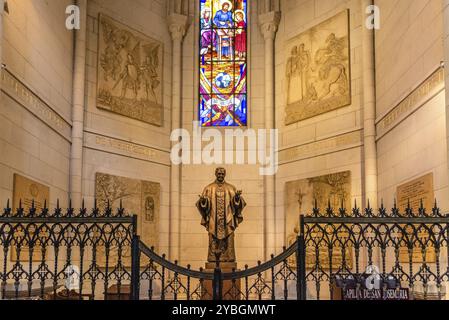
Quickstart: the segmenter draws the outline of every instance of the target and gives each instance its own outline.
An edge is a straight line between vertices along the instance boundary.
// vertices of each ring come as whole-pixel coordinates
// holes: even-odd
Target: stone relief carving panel
[[[287,102],[285,124],[289,125],[351,104],[350,54],[349,35],[349,11],[345,10],[339,14],[325,21],[290,40],[286,46],[286,67],[285,74]]]
[[[299,231],[299,214],[311,214],[314,206],[315,198],[320,210],[325,210],[328,205],[328,200],[334,209],[340,208],[343,202],[346,208],[351,208],[351,171],[337,173],[294,181],[286,183],[285,195],[286,225],[286,242],[288,247],[296,241]],[[315,266],[315,253],[313,248],[306,248],[306,266],[310,269]],[[329,256],[326,248],[323,247],[323,251],[319,254],[320,263],[323,268],[329,268]],[[341,266],[342,252],[342,248],[334,248],[333,267]],[[351,248],[346,248],[346,260],[348,267],[352,267],[352,252]],[[293,268],[297,265],[295,257],[291,257],[289,261]]]
[[[97,107],[157,126],[162,126],[163,120],[162,91],[163,53],[163,44],[104,15],[100,14],[99,19],[97,101]]]
[[[101,173],[97,173],[96,178],[95,193],[99,209],[104,210],[109,203],[112,208],[118,208],[121,200],[124,208],[131,214],[136,214],[138,217],[138,228],[137,232],[144,243],[151,247],[153,247],[157,250],[159,242],[159,228],[160,198],[161,188],[159,183],[144,181]],[[131,259],[130,247],[127,247],[123,254],[123,260],[126,265],[130,265]],[[117,261],[117,248],[112,248],[109,263],[113,266]],[[104,255],[104,251],[99,256],[99,266],[105,266]]]

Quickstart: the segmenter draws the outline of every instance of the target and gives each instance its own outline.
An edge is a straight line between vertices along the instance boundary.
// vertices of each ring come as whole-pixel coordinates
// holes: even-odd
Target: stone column
[[[87,0],[77,0],[76,3],[80,9],[80,29],[74,31],[75,36],[73,81],[72,112],[72,139],[70,161],[70,196],[73,208],[80,208],[82,204],[82,183],[83,161],[84,112],[85,104],[85,82],[86,60],[87,20]]]
[[[5,5],[5,0],[0,0],[0,67],[1,65],[0,71],[1,73],[3,69],[3,57],[2,53],[3,45],[3,16],[5,13],[4,9]],[[0,90],[1,88],[1,80],[0,82]]]
[[[275,88],[274,73],[275,68],[274,51],[274,42],[280,19],[280,12],[272,11],[259,14],[259,24],[265,43],[265,129],[269,130],[275,128]],[[264,205],[265,209],[265,244],[265,259],[268,259],[272,253],[276,252],[276,224],[275,201],[275,176],[264,176],[265,194],[265,201]]]
[[[4,9],[5,4],[5,0],[0,0],[0,104],[3,105],[3,92],[1,91],[2,85],[2,75],[4,67],[3,54],[3,15],[5,14]]]
[[[444,46],[444,61],[445,83],[445,97],[446,109],[445,107],[446,113],[446,130],[447,144],[447,148],[448,160],[449,158],[449,0],[443,0],[443,12],[444,28],[443,32]],[[449,169],[449,160],[448,162],[448,171]]]
[[[363,76],[363,96],[364,146],[364,175],[365,179],[364,188],[365,189],[364,206],[369,202],[372,208],[377,209],[378,205],[377,194],[377,157],[376,134],[375,119],[376,121],[376,106],[375,83],[375,63],[374,40],[374,29],[367,29],[365,22],[368,17],[366,11],[367,7],[373,5],[373,0],[361,0],[362,22],[362,50],[363,64],[362,68]]]
[[[174,12],[169,14],[168,19],[169,30],[172,38],[172,86],[171,125],[172,131],[181,127],[181,111],[182,60],[182,41],[185,35],[187,27],[188,16]],[[181,165],[171,165],[170,194],[170,249],[169,256],[171,260],[180,260],[180,208],[181,186]],[[179,142],[172,142],[173,146]]]

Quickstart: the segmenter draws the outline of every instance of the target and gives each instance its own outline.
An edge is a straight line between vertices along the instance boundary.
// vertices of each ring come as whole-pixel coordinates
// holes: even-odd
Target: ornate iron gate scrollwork
[[[288,259],[296,253],[297,245],[295,244],[276,257],[272,257],[271,261],[259,265],[253,268],[246,266],[244,270],[225,273],[218,269],[213,272],[206,272],[202,269],[195,271],[189,267],[183,268],[176,263],[171,263],[162,256],[157,255],[152,249],[148,247],[141,241],[139,247],[145,263],[141,267],[141,274],[140,281],[145,282],[149,289],[145,297],[138,297],[143,299],[204,300],[261,300],[276,299],[276,289],[279,285],[282,289],[283,299],[297,298],[297,296],[289,295],[289,287],[295,288],[296,280],[296,270],[289,265]],[[227,290],[222,290],[225,282],[229,283]],[[243,282],[239,286],[236,282]],[[205,285],[209,281],[211,285]],[[153,289],[157,286],[158,290]]]
[[[426,212],[421,201],[420,208],[415,213],[409,205],[402,214],[396,205],[389,211],[383,205],[376,211],[369,207],[362,211],[356,206],[350,213],[344,207],[335,212],[330,206],[322,213],[316,206],[312,214],[301,218],[301,236],[304,242],[304,260],[301,267],[305,281],[303,288],[307,287],[308,295],[316,299],[344,299],[348,289],[359,292],[364,289],[372,289],[376,286],[385,292],[390,292],[391,299],[397,298],[394,293],[405,289],[411,299],[448,299],[445,288],[449,282],[449,216],[441,213],[436,203],[431,212]],[[376,299],[386,299],[386,295]],[[305,297],[305,292],[301,295]]]
[[[84,208],[77,211],[71,208],[63,211],[58,204],[52,213],[44,204],[44,209],[38,210],[32,205],[27,212],[20,206],[14,213],[8,205],[0,216],[0,299],[38,298],[43,299],[135,299],[188,300],[237,299],[241,300],[310,299],[343,299],[347,288],[362,289],[373,274],[367,274],[367,267],[377,271],[375,278],[384,288],[409,290],[411,297],[423,299],[443,299],[448,297],[444,289],[449,284],[449,217],[440,213],[437,205],[429,214],[422,206],[415,214],[409,206],[402,214],[395,205],[389,213],[383,206],[376,212],[370,208],[361,211],[357,207],[349,212],[342,207],[336,212],[328,206],[323,213],[316,207],[309,216],[300,216],[300,233],[296,242],[277,256],[252,268],[245,266],[242,270],[206,272],[203,268],[198,271],[168,261],[164,255],[160,256],[141,242],[137,234],[137,217],[128,215],[122,207],[114,211],[108,206],[102,211],[96,208],[89,212]],[[76,271],[79,276],[79,284],[76,288],[63,289]]]
[[[38,212],[33,202],[30,209],[25,212],[21,203],[14,213],[9,204],[0,215],[0,259],[2,263],[0,269],[0,299],[85,299],[112,298],[111,287],[115,290],[115,297],[124,294],[131,280],[131,264],[129,250],[137,224],[136,217],[127,215],[122,205],[114,213],[109,204],[103,212],[96,207],[89,213],[84,206],[78,212],[71,208],[64,210],[58,205],[51,213],[46,204]],[[72,289],[62,290],[71,279],[75,281]]]

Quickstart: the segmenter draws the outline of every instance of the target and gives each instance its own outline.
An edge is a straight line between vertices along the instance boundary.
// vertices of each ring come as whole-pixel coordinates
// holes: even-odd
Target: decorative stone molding
[[[1,73],[1,79],[0,83],[2,92],[8,96],[34,115],[50,128],[63,137],[66,141],[71,142],[71,133],[72,123],[65,119],[57,112],[28,86],[15,77],[10,71],[5,68]]]
[[[153,163],[169,167],[170,165],[170,154],[168,150],[164,150],[142,144],[124,140],[119,138],[105,135],[99,133],[86,131],[84,137],[84,144],[86,148],[109,153]]]
[[[349,132],[333,137],[324,139],[310,143],[284,149],[279,151],[279,160],[281,166],[292,162],[315,157],[331,153],[339,152],[340,151],[359,147],[363,145],[363,133],[360,129],[355,131]]]
[[[425,80],[420,84],[399,103],[376,121],[377,136],[377,140],[379,140],[383,137],[400,123],[421,107],[427,102],[444,90],[445,86],[445,72],[444,68],[440,67]]]

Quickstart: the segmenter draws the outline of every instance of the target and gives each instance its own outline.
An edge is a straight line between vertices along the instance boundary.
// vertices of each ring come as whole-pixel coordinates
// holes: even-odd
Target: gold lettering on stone
[[[423,176],[401,185],[397,187],[397,194],[398,208],[404,213],[410,200],[410,207],[414,210],[415,214],[419,209],[421,200],[423,201],[423,206],[427,211],[431,211],[433,207],[434,203],[433,176],[433,172]]]
[[[297,160],[305,157],[310,156],[321,154],[350,145],[357,144],[362,142],[361,131],[355,131],[335,137],[311,143],[287,149],[283,150],[279,152],[279,162],[287,162]]]
[[[147,157],[154,158],[156,155],[155,151],[147,147],[133,144],[111,138],[106,137],[96,136],[95,140],[97,145],[114,148],[115,149],[129,153]]]
[[[35,94],[26,86],[7,70],[5,69],[1,73],[2,87],[2,91],[14,99],[23,106],[67,139],[70,140],[70,125],[57,113],[51,109],[51,107]]]

